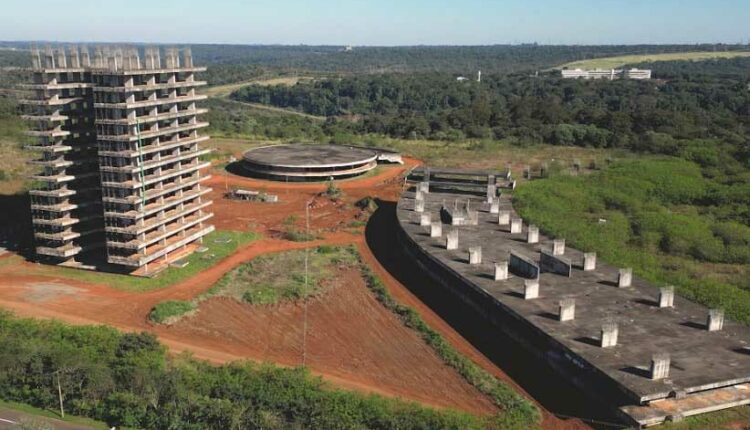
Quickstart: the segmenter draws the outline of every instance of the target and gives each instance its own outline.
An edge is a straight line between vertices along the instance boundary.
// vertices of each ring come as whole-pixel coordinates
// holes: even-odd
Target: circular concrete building
[[[243,155],[242,166],[244,170],[252,176],[283,181],[318,181],[347,178],[359,175],[376,168],[379,152],[365,148],[328,144],[287,144],[261,147],[249,150]]]

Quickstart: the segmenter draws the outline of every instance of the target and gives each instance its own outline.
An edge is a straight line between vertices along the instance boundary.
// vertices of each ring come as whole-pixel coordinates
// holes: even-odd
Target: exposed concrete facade
[[[61,121],[53,130],[68,133],[70,140],[41,136],[39,142],[47,159],[54,167],[45,167],[45,176],[56,181],[53,190],[46,186],[42,191],[53,192],[61,204],[79,198],[76,208],[58,217],[69,224],[71,231],[78,229],[80,236],[68,241],[59,241],[54,255],[49,252],[50,245],[36,247],[38,253],[70,260],[86,248],[105,248],[108,263],[127,267],[139,274],[147,274],[192,250],[214,227],[206,223],[213,215],[207,210],[211,203],[203,198],[210,190],[200,184],[208,178],[200,172],[210,165],[198,158],[210,152],[198,146],[209,139],[198,132],[209,125],[198,117],[207,112],[196,104],[207,97],[196,94],[195,89],[206,83],[195,79],[195,74],[206,69],[193,66],[191,50],[168,49],[162,54],[158,48],[147,48],[144,57],[135,49],[113,49],[105,47],[96,49],[92,57],[87,51],[71,50],[67,56],[59,51],[34,52],[33,73],[37,98],[29,106],[76,106],[76,116],[62,115],[64,111],[46,110],[51,116],[46,121]],[[68,83],[60,87],[61,80],[71,77],[76,80],[75,89]],[[75,209],[90,208],[85,216],[76,216]],[[38,244],[46,227],[35,229]],[[82,240],[85,232],[91,234],[88,241]],[[34,213],[35,220],[44,218],[42,214]],[[79,132],[81,124],[86,124],[85,132]],[[33,197],[42,190],[34,190]]]

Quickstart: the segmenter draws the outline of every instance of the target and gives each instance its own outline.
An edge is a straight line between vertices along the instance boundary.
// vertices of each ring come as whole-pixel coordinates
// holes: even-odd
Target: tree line
[[[509,139],[524,143],[623,148],[674,155],[687,145],[705,146],[705,142],[721,139],[740,160],[748,156],[747,132],[750,121],[750,97],[747,78],[727,79],[707,76],[696,80],[680,78],[667,81],[591,81],[565,80],[555,76],[491,75],[479,82],[458,80],[450,74],[405,74],[367,75],[302,83],[292,86],[247,86],[233,93],[231,97],[237,100],[272,105],[330,117],[331,127],[357,134],[374,133],[398,138],[450,140],[469,138]]]

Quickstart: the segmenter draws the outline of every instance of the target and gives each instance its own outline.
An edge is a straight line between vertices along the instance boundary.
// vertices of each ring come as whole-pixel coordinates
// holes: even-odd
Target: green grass
[[[289,251],[256,257],[251,261],[237,267],[226,274],[199,299],[203,299],[213,296],[226,296],[255,305],[266,305],[303,299],[321,294],[331,282],[335,282],[335,271],[356,265],[356,260],[348,248],[340,247],[322,246],[309,250]],[[305,259],[307,255],[307,276],[305,276]]]
[[[750,52],[734,51],[726,52],[688,52],[640,55],[629,55],[599,58],[572,62],[564,64],[558,67],[572,69],[578,68],[585,69],[607,69],[618,68],[628,64],[632,64],[644,62],[670,61],[681,60],[698,61],[712,59],[723,59],[739,57],[746,57],[750,56]]]
[[[45,418],[49,418],[71,423],[90,427],[94,430],[108,430],[111,428],[106,423],[83,417],[67,415],[63,419],[59,414],[59,412],[35,407],[27,404],[0,399],[0,408],[10,409],[27,414]],[[120,427],[121,430],[129,430],[127,427]]]
[[[191,277],[211,267],[224,258],[233,253],[241,246],[258,239],[259,235],[253,232],[242,232],[218,230],[206,236],[203,244],[209,250],[202,253],[194,253],[187,257],[188,265],[181,268],[170,267],[152,278],[143,278],[116,274],[84,271],[77,269],[58,267],[39,267],[40,272],[61,278],[76,280],[89,283],[104,284],[116,289],[132,292],[143,292],[167,287]]]
[[[359,259],[360,268],[368,287],[383,306],[397,315],[405,325],[417,331],[422,338],[441,358],[448,365],[456,370],[464,379],[483,393],[489,396],[502,411],[496,415],[488,419],[487,427],[508,430],[515,430],[539,428],[541,420],[540,412],[533,403],[458,352],[436,331],[429,326],[413,308],[398,303],[390,294],[383,283],[367,264],[362,261],[360,255],[356,254]]]
[[[173,322],[186,315],[195,311],[197,307],[196,304],[190,301],[176,300],[171,300],[159,303],[150,311],[148,318],[153,322],[161,324],[168,324]]]

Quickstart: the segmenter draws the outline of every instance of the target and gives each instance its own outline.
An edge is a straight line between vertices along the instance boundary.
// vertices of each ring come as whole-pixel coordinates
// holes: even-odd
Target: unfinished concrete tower
[[[146,48],[144,58],[134,49],[96,48],[92,56],[87,50],[33,50],[33,83],[25,86],[36,95],[24,102],[28,110],[25,118],[33,124],[31,134],[39,139],[30,149],[40,150],[42,157],[33,163],[42,165],[42,172],[34,178],[41,184],[30,193],[37,254],[54,258],[60,262],[75,263],[78,255],[90,249],[106,248],[97,255],[133,274],[148,274],[191,251],[214,228],[205,222],[213,215],[206,211],[211,202],[203,198],[211,190],[200,185],[207,178],[200,170],[210,165],[199,158],[210,150],[200,150],[199,143],[209,139],[197,132],[209,124],[197,118],[208,111],[195,105],[207,96],[196,94],[195,88],[206,83],[195,80],[195,74],[206,69],[194,67],[190,50],[167,49],[162,57],[158,48]]]
[[[98,149],[103,199],[108,262],[137,268],[146,274],[152,268],[185,255],[214,227],[205,223],[213,215],[205,209],[212,203],[203,197],[211,190],[200,184],[209,177],[201,174],[201,170],[210,165],[199,158],[210,151],[198,145],[209,137],[199,135],[199,130],[208,126],[207,122],[200,121],[197,117],[207,111],[197,107],[196,102],[205,99],[206,95],[197,95],[195,89],[206,83],[195,79],[195,73],[206,69],[194,67],[190,50],[167,49],[162,60],[158,48],[146,48],[143,61],[136,50],[106,50],[96,57],[101,59],[92,71]]]
[[[64,48],[40,50],[35,48],[32,52],[31,83],[21,86],[31,94],[27,99],[20,100],[25,110],[23,117],[30,125],[29,135],[37,140],[26,147],[41,154],[32,164],[38,166],[39,170],[32,178],[36,182],[30,193],[32,222],[36,253],[40,258],[55,263],[70,265],[78,265],[82,254],[103,246],[103,233],[101,192],[97,159],[97,150],[94,126],[93,97],[88,51],[71,48],[67,54]]]

